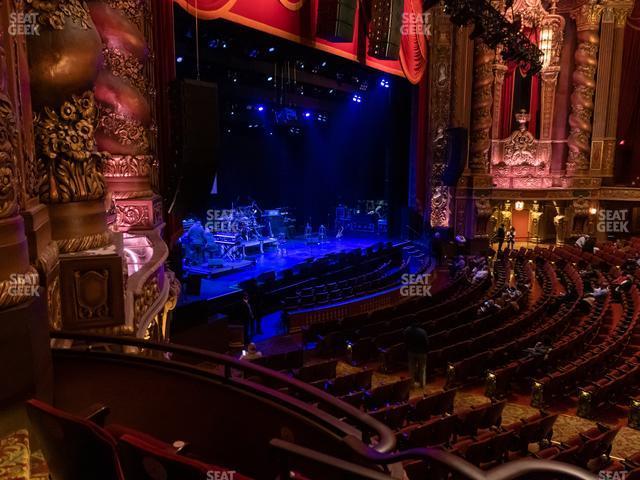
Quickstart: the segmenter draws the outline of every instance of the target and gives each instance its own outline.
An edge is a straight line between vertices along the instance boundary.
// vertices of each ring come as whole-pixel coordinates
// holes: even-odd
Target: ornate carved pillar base
[[[52,238],[58,245],[61,253],[75,252],[102,247],[109,243],[109,235],[107,230],[104,203],[101,199],[96,201],[76,202],[49,205],[52,230]]]
[[[51,402],[53,391],[53,378],[51,356],[49,345],[49,328],[47,320],[44,292],[39,288],[39,296],[35,296],[15,307],[0,311],[0,363],[3,367],[0,371],[0,405],[34,397]]]
[[[158,195],[151,196],[153,197],[129,199],[114,200],[117,214],[116,228],[120,231],[137,230],[150,230],[155,228],[163,222],[162,203],[162,198]]]
[[[132,333],[131,329],[126,327],[124,308],[124,297],[123,266],[122,257],[111,251],[106,250],[87,254],[80,253],[64,254],[60,256],[61,297],[62,301],[62,325],[65,330],[76,331],[83,331],[101,334],[112,334]]]

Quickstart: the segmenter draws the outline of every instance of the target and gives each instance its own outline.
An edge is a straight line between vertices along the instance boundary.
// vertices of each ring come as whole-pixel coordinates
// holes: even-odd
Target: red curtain
[[[619,179],[627,184],[640,175],[640,91],[638,87],[640,80],[640,1],[636,0],[635,7],[629,18],[625,31],[625,38],[622,65],[622,75],[620,88],[621,94],[619,106],[618,129],[618,156],[617,161],[621,163],[619,167]]]
[[[408,33],[403,32],[401,43],[402,47],[399,60],[383,60],[367,56],[367,33],[362,31],[360,1],[356,10],[356,24],[352,42],[335,43],[315,36],[317,17],[318,0],[173,0],[190,13],[204,20],[220,18],[303,44],[362,63],[370,67],[392,74],[406,77],[410,82],[417,84],[423,76],[426,69],[426,37],[422,14],[423,10],[421,0],[404,0],[403,30],[407,29]]]

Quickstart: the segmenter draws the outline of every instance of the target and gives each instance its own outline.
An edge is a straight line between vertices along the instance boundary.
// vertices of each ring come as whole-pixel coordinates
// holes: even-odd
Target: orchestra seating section
[[[640,266],[640,239],[616,245],[602,244],[596,254],[587,254],[574,247],[520,249],[489,257],[476,256],[454,257],[450,266],[439,266],[437,273],[447,279],[432,296],[408,297],[397,305],[304,327],[299,337],[300,347],[251,361],[316,389],[300,390],[266,377],[239,376],[242,382],[254,381],[328,413],[353,428],[362,417],[371,418],[391,429],[398,452],[429,448],[452,454],[484,470],[521,459],[552,459],[596,472],[604,470],[625,472],[625,479],[640,478],[640,444],[625,458],[612,456],[613,444],[624,427],[639,427],[640,399]],[[105,478],[150,478],[145,462],[150,458],[170,478],[200,478],[203,472],[224,471],[224,467],[182,454],[179,444],[170,444],[125,425],[104,425],[108,411],[100,409],[88,416],[77,416],[37,401],[29,401],[27,408],[33,429],[53,473],[60,472],[61,478],[74,478],[69,465],[81,467],[87,462],[104,464]],[[310,294],[317,303],[329,298],[329,286],[372,281],[403,270],[407,264],[402,248],[385,245],[359,256],[355,266],[338,269],[309,265],[313,271],[287,281],[265,280],[255,286],[254,294],[298,305]],[[418,388],[408,376],[405,330],[410,325],[419,325],[429,334],[428,388]],[[401,462],[409,479],[448,479],[451,472],[437,463],[414,458]],[[559,419],[562,414],[588,418],[591,426],[559,441],[556,436]],[[314,391],[341,400],[361,416],[348,415],[334,404],[321,401]],[[510,404],[525,405],[528,414],[503,420]],[[615,423],[606,415],[614,406],[620,412]],[[472,394],[484,401],[461,402]],[[70,440],[60,444],[59,434]],[[371,443],[383,441],[374,434]]]
[[[394,430],[399,450],[428,447],[446,450],[484,469],[519,458],[546,458],[578,465],[596,472],[603,469],[624,470],[630,479],[640,475],[640,444],[630,458],[611,458],[612,443],[627,421],[623,412],[618,423],[600,423],[558,443],[554,438],[554,425],[560,414],[568,412],[597,422],[614,405],[631,418],[639,415],[640,373],[640,293],[636,282],[640,279],[640,238],[619,245],[601,244],[596,254],[587,254],[572,246],[513,250],[489,259],[490,276],[475,274],[488,261],[481,257],[466,257],[466,263],[454,258],[447,284],[433,297],[413,297],[393,307],[308,326],[303,329],[303,344],[313,353],[311,361],[282,370],[353,405]],[[416,393],[407,373],[407,354],[403,332],[412,323],[423,327],[429,335],[428,377],[440,388]],[[538,413],[508,424],[501,421],[504,407],[512,398],[538,409]],[[454,409],[456,394],[478,390],[486,396],[486,403]],[[409,478],[440,478],[421,461],[404,462]],[[375,384],[374,375],[393,375],[388,383]],[[348,371],[339,373],[340,362],[349,365]],[[635,411],[628,406],[635,401]]]
[[[254,303],[258,306],[260,313],[264,314],[282,309],[287,312],[299,309],[315,307],[347,300],[373,293],[399,285],[401,275],[407,271],[409,259],[405,253],[406,244],[394,245],[390,242],[373,245],[367,248],[329,254],[317,258],[313,257],[293,268],[284,269],[277,274],[273,271],[266,272],[253,279],[242,282],[238,286],[250,294]],[[425,254],[414,250],[413,256]]]

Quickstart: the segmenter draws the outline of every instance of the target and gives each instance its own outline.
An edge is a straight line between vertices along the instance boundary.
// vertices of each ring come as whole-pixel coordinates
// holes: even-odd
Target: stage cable
[[[195,14],[195,32],[196,40],[195,44],[196,50],[196,78],[199,82],[200,78],[200,60],[199,37],[199,29],[198,4],[198,0],[195,0],[195,5],[196,9]]]

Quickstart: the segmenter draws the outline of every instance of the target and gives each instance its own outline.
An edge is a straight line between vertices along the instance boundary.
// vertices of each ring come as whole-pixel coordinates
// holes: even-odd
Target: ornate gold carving
[[[62,322],[61,301],[60,286],[59,275],[55,275],[49,284],[47,290],[47,297],[49,320],[50,328],[54,330],[62,330]]]
[[[65,27],[66,19],[68,18],[85,30],[92,27],[92,23],[88,12],[82,2],[78,0],[26,0],[29,12],[38,14],[37,19],[38,23],[44,26],[48,26],[55,30],[61,30]]]
[[[58,261],[59,257],[59,250],[58,246],[55,242],[51,242],[45,247],[40,256],[37,260],[35,266],[44,276],[49,272],[51,272]]]
[[[117,222],[118,226],[127,227],[138,227],[142,226],[147,227],[151,227],[151,213],[147,205],[125,205],[119,204],[116,206],[117,212]]]
[[[585,175],[589,168],[591,147],[592,119],[594,104],[594,97],[596,85],[595,76],[598,61],[597,56],[599,37],[597,31],[583,30],[578,33],[578,45],[575,55],[576,66],[573,75],[573,82],[574,90],[571,97],[571,112],[569,117],[570,133],[568,140],[569,154],[567,169],[570,174]]]
[[[153,275],[144,283],[141,294],[136,294],[134,298],[134,320],[136,327],[147,312],[158,298],[160,294],[160,290],[157,275]]]
[[[108,294],[109,286],[109,270],[92,270],[84,272],[76,271],[74,274],[75,291],[76,295],[78,319],[83,320],[106,317],[110,315],[109,310]]]
[[[153,157],[149,155],[124,156],[118,155],[110,155],[105,158],[103,170],[105,177],[145,177],[150,175]]]
[[[12,107],[8,98],[2,93],[0,93],[0,218],[6,218],[17,214],[19,210],[18,197],[18,177],[16,152],[17,144],[17,129]]]
[[[102,247],[109,243],[110,239],[109,233],[105,231],[97,234],[92,234],[74,238],[56,240],[60,253],[69,253],[98,248]]]
[[[44,179],[40,186],[40,199],[46,203],[62,203],[75,201],[94,200],[102,198],[105,190],[104,179],[100,171],[101,155],[95,151],[94,131],[97,112],[93,93],[89,91],[80,96],[73,95],[72,100],[64,102],[58,111],[48,107],[44,107],[44,116],[36,115],[35,127],[38,156],[38,171]]]
[[[495,52],[480,40],[476,40],[474,59],[474,73],[472,97],[472,122],[471,129],[469,167],[473,173],[488,173],[488,155],[490,147],[490,131],[492,124],[492,114],[491,110],[492,104],[493,63],[495,58]]]
[[[106,46],[103,50],[104,62],[104,66],[112,72],[115,76],[123,79],[142,92],[147,94],[148,90],[147,81],[144,75],[143,70],[144,66],[136,57],[127,51],[116,48],[107,48]]]
[[[141,30],[143,25],[144,20],[149,14],[146,0],[107,0],[106,3],[112,8],[121,12]]]
[[[431,139],[430,152],[432,161],[431,182],[431,207],[430,222],[433,227],[446,228],[450,226],[451,212],[451,192],[448,186],[444,185],[442,178],[446,164],[446,147],[447,141],[445,132],[451,121],[451,105],[450,100],[452,93],[451,65],[452,61],[452,37],[453,31],[451,23],[440,6],[435,10],[434,31],[430,71],[431,83],[433,89],[430,95],[430,130],[429,134]]]
[[[103,107],[100,112],[100,116],[98,124],[99,128],[116,137],[119,143],[126,146],[133,145],[138,146],[138,150],[145,152],[149,150],[149,145],[146,130],[142,124],[137,120],[126,117],[114,111],[108,107]]]
[[[588,0],[572,11],[571,16],[575,21],[577,26],[578,31],[591,30],[599,31],[599,26],[602,13],[604,9],[604,6],[596,0]]]

